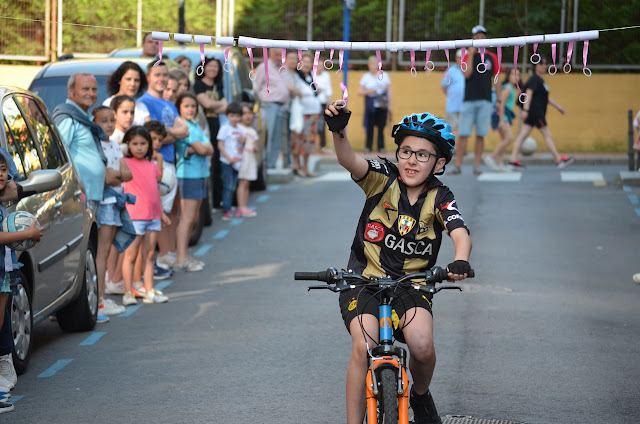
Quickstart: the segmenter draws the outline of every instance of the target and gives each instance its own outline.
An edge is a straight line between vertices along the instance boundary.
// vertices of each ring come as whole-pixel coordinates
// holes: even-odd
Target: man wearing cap
[[[456,148],[455,165],[447,174],[460,174],[462,162],[466,150],[468,139],[471,135],[475,124],[476,139],[474,153],[473,173],[478,176],[482,172],[479,167],[484,147],[484,138],[488,135],[491,119],[492,109],[492,84],[494,84],[494,76],[499,71],[497,58],[494,53],[486,51],[483,59],[477,48],[469,47],[463,61],[462,69],[466,80],[464,98],[461,109],[459,135]],[[472,30],[472,36],[474,40],[487,38],[487,29],[481,25],[477,25]],[[496,84],[496,92],[500,93],[501,83],[499,80]]]

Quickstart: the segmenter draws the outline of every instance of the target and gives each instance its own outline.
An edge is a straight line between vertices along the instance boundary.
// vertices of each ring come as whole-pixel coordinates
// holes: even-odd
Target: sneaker
[[[142,298],[145,296],[146,292],[145,288],[142,286],[138,288],[132,288],[132,292],[135,298]]]
[[[0,402],[9,402],[9,400],[11,396],[10,390],[8,388],[4,387],[0,387]]]
[[[154,280],[163,280],[171,278],[173,275],[173,271],[170,269],[165,269],[164,267],[160,267],[157,263],[155,264],[154,265]]]
[[[187,257],[187,260],[199,266],[204,267],[205,265],[206,264],[202,261],[196,260],[195,258],[191,257]]]
[[[98,311],[97,318],[97,323],[105,323],[110,321],[110,318],[106,315],[104,315],[99,312]]]
[[[107,279],[106,281],[105,279],[105,294],[121,295],[125,293],[124,285],[124,281],[119,281],[121,282],[115,283]]]
[[[486,166],[490,167],[493,171],[500,172],[500,167],[497,163],[494,158],[489,155],[487,155],[483,157],[483,161]]]
[[[164,255],[159,255],[157,256],[155,265],[166,270],[172,269],[175,262],[176,261],[175,256],[170,253],[168,253]]]
[[[12,386],[9,388],[13,388],[17,382],[17,375],[13,363],[13,358],[11,353],[4,355],[0,356],[0,376],[7,380]]]
[[[414,413],[414,424],[442,424],[442,420],[438,414],[433,400],[429,390],[425,395],[421,396],[424,399],[418,399],[414,392],[412,386],[410,393],[410,399],[409,399],[411,407]]]
[[[473,169],[473,174],[476,175],[480,175],[484,172],[482,170],[476,167],[474,168]]]
[[[106,315],[117,315],[125,312],[126,308],[121,305],[117,305],[112,299],[106,298],[108,299],[101,299],[99,307],[99,314]]]
[[[454,165],[452,165],[451,169],[450,169],[445,173],[448,175],[457,175],[461,174],[461,169]]]
[[[526,166],[519,160],[515,161],[509,161],[508,164],[514,168],[517,169],[521,168],[525,168]]]
[[[633,281],[639,284],[640,284],[640,273],[637,273],[632,276]]]
[[[150,290],[150,291],[143,299],[143,303],[149,304],[152,303],[164,303],[168,301],[168,297],[162,294],[160,291],[156,290]]]
[[[203,266],[197,263],[193,262],[188,258],[183,262],[174,264],[174,270],[178,271],[195,272],[203,270]]]
[[[124,306],[133,305],[137,304],[136,296],[131,292],[125,292],[122,299],[122,303]]]
[[[257,214],[258,213],[253,210],[248,208],[246,208],[239,212],[242,217],[255,217]]]
[[[569,157],[565,156],[561,156],[560,161],[556,165],[558,169],[562,169],[571,164],[575,161],[575,158],[573,156]]]
[[[14,409],[14,405],[8,402],[0,402],[0,414],[7,412],[12,412]]]
[[[11,381],[2,376],[0,376],[0,392],[9,393],[15,386],[15,384]]]
[[[235,214],[230,210],[223,214],[221,219],[224,221],[229,221],[234,219],[235,218]],[[174,267],[175,269],[175,266]]]

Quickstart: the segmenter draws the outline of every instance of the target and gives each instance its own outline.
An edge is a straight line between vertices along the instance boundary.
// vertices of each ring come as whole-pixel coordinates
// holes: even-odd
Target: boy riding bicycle
[[[326,122],[333,134],[334,145],[338,160],[367,195],[351,249],[348,268],[366,277],[385,277],[397,278],[410,273],[424,271],[434,266],[441,244],[443,231],[447,231],[453,241],[455,249],[454,261],[446,267],[450,281],[466,279],[471,268],[468,262],[471,246],[469,232],[456,205],[453,193],[434,176],[442,174],[454,151],[455,139],[448,124],[442,119],[428,113],[409,115],[393,127],[392,134],[398,147],[396,151],[397,165],[387,160],[367,160],[355,154],[350,144],[345,131],[351,112],[332,103],[325,111]],[[433,339],[432,298],[416,290],[410,290],[395,298],[392,305],[399,319],[398,327],[402,332],[410,353],[409,368],[414,382],[409,397],[416,424],[442,424],[429,390],[436,361]],[[363,422],[365,411],[365,381],[368,368],[367,349],[369,343],[376,344],[378,333],[378,302],[368,301],[377,294],[363,287],[340,292],[340,307],[345,324],[352,337],[352,349],[346,384],[347,424],[359,424]]]

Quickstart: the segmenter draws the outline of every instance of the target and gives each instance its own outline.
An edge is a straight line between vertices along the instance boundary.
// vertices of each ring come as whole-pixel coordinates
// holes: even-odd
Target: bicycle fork
[[[398,418],[399,424],[409,424],[408,416],[409,398],[409,391],[408,378],[406,370],[406,352],[402,347],[393,346],[392,341],[393,331],[393,327],[391,315],[391,307],[385,300],[380,306],[380,344],[370,350],[369,365],[366,381],[367,424],[378,424],[378,410],[377,405],[379,400],[380,392],[378,382],[379,371],[386,368],[392,368],[397,378]]]

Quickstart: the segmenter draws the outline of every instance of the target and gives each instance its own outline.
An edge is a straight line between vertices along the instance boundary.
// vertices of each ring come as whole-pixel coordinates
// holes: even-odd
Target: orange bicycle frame
[[[405,368],[400,366],[398,359],[393,357],[384,357],[380,359],[373,359],[372,364],[368,371],[366,379],[367,424],[378,424],[377,403],[378,395],[375,395],[373,390],[374,384],[372,373],[379,367],[383,365],[390,366],[397,370],[399,369],[401,373],[402,385],[403,391],[402,395],[398,395],[398,412],[399,424],[409,424],[408,415],[408,408],[409,404],[408,400],[409,394],[408,377]]]

